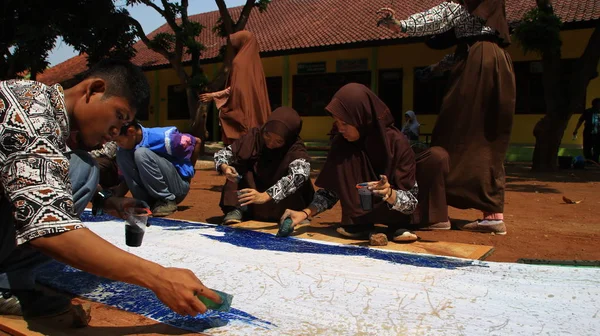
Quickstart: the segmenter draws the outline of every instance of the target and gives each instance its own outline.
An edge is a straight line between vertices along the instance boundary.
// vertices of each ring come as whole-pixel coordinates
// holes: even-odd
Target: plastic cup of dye
[[[294,230],[292,226],[293,222],[292,218],[287,217],[280,225],[278,231],[276,235],[276,236],[281,237],[286,237],[290,235],[293,231]]]
[[[127,218],[126,216],[125,235],[126,245],[132,247],[137,247],[141,246],[143,239],[148,220],[148,216],[152,213],[147,209],[147,213],[135,213],[133,208],[126,210]]]
[[[246,206],[241,206],[240,204],[239,209],[243,212],[247,211],[248,207]],[[238,198],[244,194],[245,194],[245,192],[239,191],[237,191],[237,194]]]
[[[367,188],[368,184],[366,183],[360,183],[355,186],[358,190],[360,201],[361,206],[362,210],[367,211],[371,211],[373,207],[372,203],[373,196],[372,191]]]
[[[230,311],[233,295],[229,294],[214,289],[210,289],[215,292],[221,297],[222,303],[220,304],[213,301],[203,296],[197,295],[197,298],[209,309],[219,311],[226,312]]]

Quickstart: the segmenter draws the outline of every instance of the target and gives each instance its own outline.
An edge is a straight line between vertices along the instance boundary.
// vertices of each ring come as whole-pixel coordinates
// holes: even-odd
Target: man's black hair
[[[134,126],[136,130],[141,129],[141,125],[138,119],[134,119],[134,120],[122,126],[120,130],[120,134],[118,135],[126,135],[127,131],[130,128],[128,127]]]
[[[150,98],[150,88],[147,80],[141,69],[128,61],[115,59],[103,59],[86,72],[83,79],[92,78],[102,78],[106,83],[106,90],[104,94],[104,98],[108,98],[112,96],[121,97],[127,101],[132,109],[139,113],[148,109]]]
[[[600,105],[600,98],[596,98],[592,100],[592,107],[596,107],[599,103]]]

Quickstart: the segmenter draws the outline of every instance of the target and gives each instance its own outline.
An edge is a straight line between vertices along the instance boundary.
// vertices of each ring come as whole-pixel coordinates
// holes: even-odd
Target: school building
[[[324,112],[324,108],[338,88],[349,82],[358,82],[367,85],[386,103],[400,125],[405,111],[413,110],[417,113],[424,139],[433,128],[445,90],[447,78],[440,78],[424,83],[415,79],[415,71],[438,61],[453,49],[441,51],[428,48],[422,38],[401,38],[384,28],[376,26],[378,8],[390,6],[395,9],[397,18],[401,19],[439,4],[443,0],[408,0],[399,2],[350,0],[273,0],[264,14],[253,10],[245,29],[254,32],[259,44],[272,108],[291,105],[303,118],[302,137],[307,141],[325,141],[333,120]],[[508,49],[514,62],[517,85],[517,104],[511,141],[510,160],[530,160],[534,142],[533,128],[545,111],[541,73],[543,69],[538,54],[524,54],[513,37],[513,43]],[[189,126],[187,104],[184,91],[174,71],[164,57],[150,50],[139,41],[136,45],[137,54],[132,61],[144,69],[152,89],[152,103],[147,115],[139,116],[145,126],[174,125],[185,131]],[[553,0],[554,9],[564,22],[562,33],[562,51],[565,73],[582,54],[592,32],[600,20],[600,2],[581,0]],[[209,78],[217,73],[220,68],[218,50],[226,42],[211,31],[220,16],[217,11],[190,16],[206,27],[198,39],[208,48],[203,52],[202,68]],[[37,79],[48,84],[65,82],[86,69],[85,56],[77,56],[45,71]],[[535,6],[535,0],[506,0],[508,19],[511,25],[516,24],[525,12]],[[583,137],[573,140],[571,135],[579,114],[573,116],[563,139],[561,151],[578,153]],[[600,78],[595,78],[589,85],[586,97],[586,107],[590,107],[592,99],[600,97]],[[217,112],[213,109],[209,119],[210,140],[220,140]],[[148,35],[151,39],[157,33],[170,31],[166,24]],[[241,11],[241,7],[229,9],[235,19]]]

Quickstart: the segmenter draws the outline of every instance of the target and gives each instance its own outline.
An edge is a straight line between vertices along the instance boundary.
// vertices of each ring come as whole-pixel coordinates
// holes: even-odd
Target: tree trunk
[[[532,170],[542,172],[553,171],[557,169],[557,164],[558,150],[560,146],[563,135],[569,121],[553,118],[547,115],[546,115],[537,123],[534,129],[534,135],[536,139],[535,149],[534,147]]]
[[[192,129],[192,134],[197,134],[202,136],[199,137],[203,140],[201,153],[204,154],[204,146],[206,139],[210,136],[207,128],[207,120],[210,104],[201,103],[199,102],[196,109],[195,116],[193,120]]]

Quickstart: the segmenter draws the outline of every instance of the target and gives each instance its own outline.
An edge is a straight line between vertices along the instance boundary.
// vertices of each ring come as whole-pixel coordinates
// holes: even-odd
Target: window
[[[282,79],[281,75],[276,77],[266,77],[266,84],[268,92],[269,100],[270,105],[272,110],[282,106]]]
[[[183,85],[172,85],[168,87],[168,99],[167,116],[169,120],[178,120],[189,119],[189,115],[187,99],[186,91]]]
[[[443,76],[432,78],[427,81],[421,81],[417,79],[416,72],[425,68],[421,68],[415,68],[413,100],[413,109],[418,115],[423,114],[432,114],[437,115],[440,111],[443,99],[447,89],[449,74],[447,71]]]
[[[516,81],[516,114],[546,114],[546,106],[544,94],[544,87],[542,75],[543,71],[543,67],[542,63],[538,61],[532,62],[515,62],[514,66]],[[569,77],[572,72],[576,64],[575,59],[563,59],[561,62],[561,82],[569,81]]]
[[[335,73],[304,75],[297,75],[293,76],[293,108],[302,116],[326,116],[325,108],[333,96],[340,88],[346,84],[354,82],[360,83],[370,88],[371,82],[371,75],[370,71],[363,71],[359,72]]]
[[[545,105],[542,75],[543,68],[541,66],[540,62],[515,62],[514,66],[516,85],[516,93],[517,91],[515,113],[520,114],[541,114],[545,113]]]
[[[403,73],[402,69],[389,69],[379,71],[378,95],[381,100],[387,105],[395,119],[397,127],[402,126],[403,118],[402,104],[403,102],[402,98],[403,92]]]

